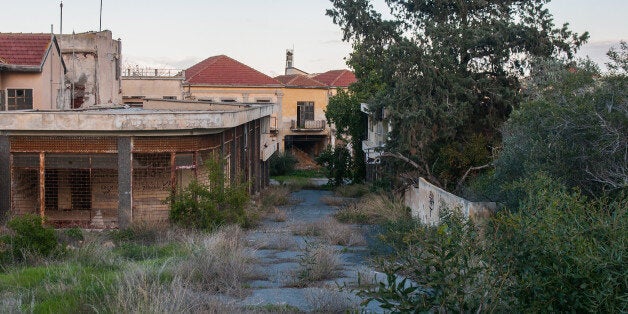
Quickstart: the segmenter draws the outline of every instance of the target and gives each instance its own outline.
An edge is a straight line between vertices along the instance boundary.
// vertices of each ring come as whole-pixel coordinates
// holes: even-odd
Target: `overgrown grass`
[[[361,197],[371,192],[370,186],[363,184],[353,184],[349,185],[342,185],[334,189],[334,194],[338,196],[344,197],[348,197],[352,198]]]
[[[35,265],[28,260],[15,264],[4,264],[0,272],[0,313],[26,312],[63,313],[67,312],[148,313],[237,312],[238,308],[231,304],[226,304],[211,296],[217,293],[240,295],[247,289],[245,281],[259,277],[253,270],[251,252],[245,248],[242,228],[230,226],[219,229],[211,234],[172,228],[153,229],[149,226],[135,226],[127,230],[117,231],[81,232],[82,240],[78,240],[78,231],[71,231],[69,236],[76,239],[62,254],[50,257],[38,256]]]
[[[408,208],[403,203],[401,199],[377,193],[379,194],[369,194],[362,198],[359,202],[350,204],[338,211],[334,216],[338,221],[346,223],[375,224],[380,224],[389,221],[397,221],[406,219],[410,219],[410,213]]]

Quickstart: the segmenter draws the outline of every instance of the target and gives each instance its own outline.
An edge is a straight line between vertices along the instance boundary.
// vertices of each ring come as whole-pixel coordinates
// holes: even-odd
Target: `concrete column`
[[[118,228],[123,229],[130,227],[133,221],[132,204],[132,139],[129,137],[118,138],[118,199]]]
[[[4,222],[6,219],[10,210],[11,204],[11,185],[10,142],[8,136],[2,135],[4,136],[0,136],[0,206],[0,222]]]

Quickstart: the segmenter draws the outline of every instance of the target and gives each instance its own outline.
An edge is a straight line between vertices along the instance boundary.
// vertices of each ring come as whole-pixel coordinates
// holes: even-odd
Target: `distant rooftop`
[[[224,55],[218,55],[206,59],[189,68],[185,72],[186,81],[192,85],[227,86],[260,86],[277,87],[282,86],[280,82],[236,60]]]
[[[318,74],[313,77],[314,79],[323,83],[330,87],[347,87],[357,81],[355,75],[352,71],[344,69],[345,70],[334,70],[328,71],[324,73]]]

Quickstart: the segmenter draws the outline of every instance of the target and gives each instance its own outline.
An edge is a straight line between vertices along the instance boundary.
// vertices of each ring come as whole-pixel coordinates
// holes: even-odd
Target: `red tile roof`
[[[286,86],[295,87],[327,87],[327,85],[320,82],[312,78],[310,78],[304,75],[296,74],[290,75],[281,75],[274,78],[279,81]]]
[[[357,80],[353,72],[348,70],[332,70],[327,72],[319,74],[313,77],[314,79],[323,83],[331,87],[347,87],[353,83],[355,83]]]
[[[280,82],[256,70],[225,55],[221,55],[208,58],[185,70],[186,81],[193,85],[206,85],[229,86],[281,86]]]
[[[21,66],[41,66],[47,51],[52,41],[52,34],[46,34],[12,33],[0,33],[0,63]]]

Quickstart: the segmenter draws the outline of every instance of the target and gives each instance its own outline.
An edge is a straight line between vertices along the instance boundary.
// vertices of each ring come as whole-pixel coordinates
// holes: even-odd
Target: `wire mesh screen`
[[[40,169],[39,155],[13,153],[12,206],[17,214],[39,212],[43,209],[48,224],[58,227],[114,228],[117,224],[118,193],[117,188],[117,158],[115,154],[44,154],[44,168]],[[43,175],[43,188],[40,184],[40,175]],[[44,193],[42,199],[40,192],[42,187]],[[41,199],[44,203],[42,209]]]
[[[169,197],[173,187],[171,180],[171,153],[157,153],[153,154],[145,153],[133,153],[133,172],[132,185],[133,207],[133,219],[137,221],[152,222],[160,222],[167,221],[169,208],[165,200]]]
[[[17,153],[12,155],[11,186],[11,206],[15,215],[21,215],[29,213],[39,213],[40,204],[39,201],[40,197],[39,180],[39,154],[25,154]]]

